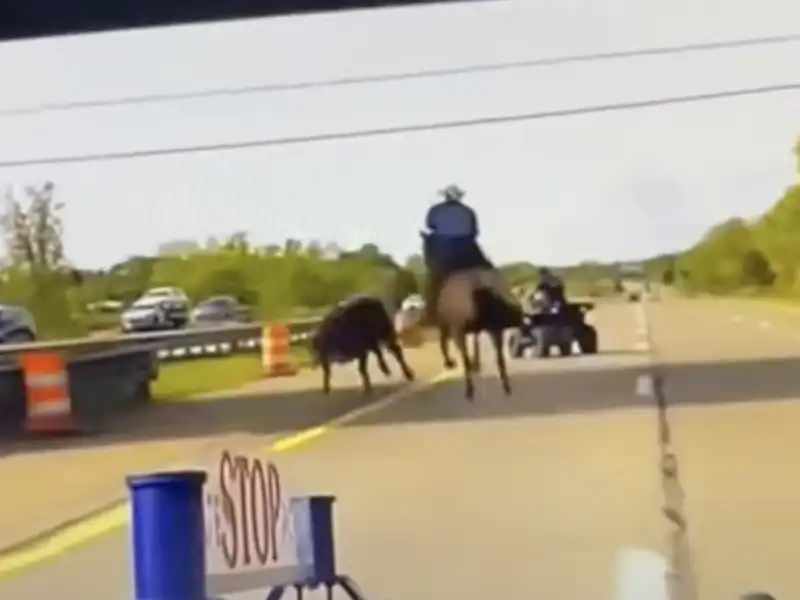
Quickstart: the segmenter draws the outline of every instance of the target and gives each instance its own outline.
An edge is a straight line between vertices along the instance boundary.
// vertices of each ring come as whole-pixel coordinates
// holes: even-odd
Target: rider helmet
[[[447,201],[460,201],[466,193],[459,187],[453,183],[445,188],[440,191],[440,195]]]

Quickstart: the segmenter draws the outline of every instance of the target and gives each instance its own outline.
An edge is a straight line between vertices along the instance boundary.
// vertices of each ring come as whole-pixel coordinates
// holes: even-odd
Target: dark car
[[[23,307],[12,305],[0,305],[0,344],[15,344],[35,341],[36,337],[36,325],[33,316]]]
[[[198,303],[192,312],[191,317],[192,322],[197,325],[206,325],[221,324],[235,322],[244,322],[250,320],[250,313],[247,307],[241,305],[237,299],[231,296],[215,296],[207,299]]]

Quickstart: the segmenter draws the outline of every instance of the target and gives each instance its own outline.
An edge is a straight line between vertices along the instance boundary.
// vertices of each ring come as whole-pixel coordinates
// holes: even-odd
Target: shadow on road
[[[365,398],[359,389],[351,388],[334,389],[328,397],[316,390],[304,390],[266,395],[262,392],[243,393],[203,401],[148,405],[125,416],[89,424],[89,434],[72,437],[36,440],[27,438],[19,432],[7,432],[0,437],[0,456],[16,453],[29,453],[62,449],[72,449],[185,438],[190,440],[237,433],[267,435],[286,433],[315,426],[389,393],[399,386],[395,384],[382,384],[376,381],[371,398]]]
[[[624,368],[518,373],[512,376],[513,394],[510,398],[503,397],[499,381],[492,368],[486,369],[485,374],[477,383],[477,392],[474,405],[463,398],[463,384],[460,379],[439,384],[384,411],[372,415],[351,426],[450,421],[464,421],[593,412],[614,409],[654,406],[654,399],[636,394],[636,379],[647,372],[646,368],[629,366]],[[761,400],[792,400],[800,398],[800,360],[790,358],[730,362],[665,364],[660,370],[664,377],[664,387],[669,404],[677,406],[753,402]]]
[[[272,435],[313,427],[399,388],[397,384],[376,383],[372,397],[366,400],[356,388],[335,390],[327,397],[315,390],[282,393],[278,395],[242,394],[201,402],[149,406],[120,420],[102,424],[97,434],[75,438],[38,442],[5,436],[0,454],[123,444],[135,441],[150,442],[162,439],[198,439],[225,434]],[[652,405],[653,400],[636,395],[636,378],[645,372],[642,367],[606,368],[514,374],[512,378],[514,395],[507,399],[503,396],[492,365],[487,363],[479,382],[474,406],[463,398],[460,378],[436,385],[350,426],[445,421],[458,421],[563,414]],[[793,399],[800,396],[800,362],[795,358],[734,362],[669,364],[664,367],[666,394],[675,406],[756,401],[760,399]]]

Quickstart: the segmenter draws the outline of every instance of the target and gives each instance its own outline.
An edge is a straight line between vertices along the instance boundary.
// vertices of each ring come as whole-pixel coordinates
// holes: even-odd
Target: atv
[[[582,354],[596,354],[598,350],[598,336],[596,328],[586,322],[586,314],[594,308],[594,304],[589,302],[569,302],[544,308],[524,314],[522,326],[512,333],[509,339],[509,352],[513,358],[522,358],[527,350],[531,349],[534,355],[541,358],[551,357],[553,348],[558,348],[559,356],[571,356],[576,350]]]

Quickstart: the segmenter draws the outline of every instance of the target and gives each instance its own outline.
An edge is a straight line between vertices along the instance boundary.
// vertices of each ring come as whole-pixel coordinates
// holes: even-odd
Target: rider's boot
[[[424,289],[425,314],[424,319],[427,324],[432,324],[436,322],[436,309],[438,298],[438,290],[439,286],[438,281],[439,277],[435,274],[429,271],[427,274]]]

